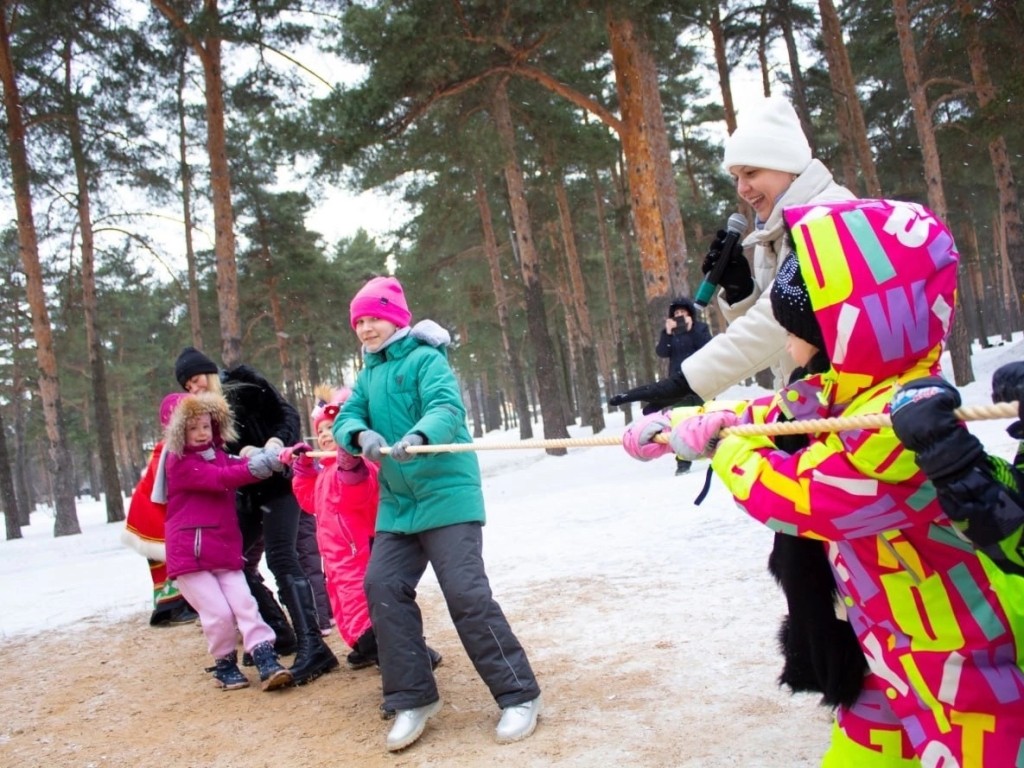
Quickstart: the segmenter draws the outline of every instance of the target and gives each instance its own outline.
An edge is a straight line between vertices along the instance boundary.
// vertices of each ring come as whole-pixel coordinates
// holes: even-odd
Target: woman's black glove
[[[731,247],[727,252],[723,250],[728,233],[724,230],[719,230],[701,266],[702,273],[706,276],[711,273],[720,260],[725,259],[726,263],[718,284],[724,291],[725,300],[730,304],[734,304],[748,297],[753,291],[754,287],[750,265],[743,253],[742,245],[734,239]]]
[[[680,372],[658,381],[638,386],[625,392],[612,395],[608,400],[608,405],[612,407],[621,406],[628,402],[645,401],[649,403],[648,407],[657,403],[656,410],[672,406],[680,400],[693,393],[684,375]]]
[[[948,482],[960,476],[985,454],[979,440],[967,430],[953,412],[962,404],[959,392],[943,378],[933,376],[914,380],[897,389],[892,398],[890,415],[894,432],[904,446],[915,453],[915,462],[934,483]]]

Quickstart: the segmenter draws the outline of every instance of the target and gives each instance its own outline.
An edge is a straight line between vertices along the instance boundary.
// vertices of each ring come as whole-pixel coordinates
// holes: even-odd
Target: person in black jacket
[[[660,333],[655,352],[659,357],[668,358],[668,377],[680,372],[682,362],[712,339],[707,323],[697,320],[697,311],[692,299],[681,295],[670,304],[664,328]],[[680,397],[674,405],[699,405],[703,403],[700,397],[691,393]],[[676,457],[676,474],[683,474],[689,471],[692,462]],[[649,411],[645,407],[644,414]]]
[[[259,560],[261,538],[268,566],[277,583],[280,597],[290,615],[296,638],[297,650],[291,672],[296,684],[303,684],[339,666],[338,660],[321,635],[312,587],[299,562],[296,544],[301,511],[292,492],[290,476],[276,473],[267,479],[240,489],[237,498],[240,525],[242,529],[247,579],[265,619],[278,632],[278,627],[263,611],[272,612],[276,604],[254,566]],[[298,412],[273,385],[251,367],[243,364],[220,372],[215,363],[194,347],[185,347],[175,362],[175,376],[180,385],[190,393],[206,391],[222,392],[230,404],[239,438],[226,446],[229,452],[243,457],[264,447],[281,449],[299,442],[301,429]]]

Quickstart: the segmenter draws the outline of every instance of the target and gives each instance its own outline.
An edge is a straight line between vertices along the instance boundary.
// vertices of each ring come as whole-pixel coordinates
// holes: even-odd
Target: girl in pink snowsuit
[[[359,669],[377,662],[376,642],[363,585],[376,523],[378,496],[377,466],[343,451],[315,460],[307,454],[313,448],[304,442],[282,450],[279,459],[293,468],[293,493],[304,512],[315,515],[317,520],[317,539],[322,558],[332,612],[341,637],[352,650],[346,659],[350,668]],[[318,392],[318,401],[310,416],[320,451],[337,451],[331,430],[336,415],[351,391],[347,388]]]

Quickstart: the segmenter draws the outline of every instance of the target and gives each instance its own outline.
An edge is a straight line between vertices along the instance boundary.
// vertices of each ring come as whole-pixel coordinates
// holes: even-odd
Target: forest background
[[[670,297],[694,292],[706,245],[739,202],[721,163],[721,136],[733,130],[745,104],[733,97],[733,80],[757,76],[764,92],[792,99],[818,158],[859,195],[920,201],[950,225],[961,251],[960,310],[949,346],[956,383],[972,382],[971,340],[987,346],[1021,328],[1020,297],[1024,279],[1024,230],[1015,178],[1024,172],[1024,17],[1016,0],[924,0],[800,1],[614,0],[405,0],[342,3],[315,0],[0,0],[0,78],[5,139],[0,174],[12,212],[0,226],[0,488],[8,538],[17,538],[38,502],[54,506],[54,535],[77,534],[76,494],[104,495],[109,523],[124,520],[123,492],[131,490],[158,435],[156,405],[175,385],[172,360],[189,343],[229,366],[248,362],[276,382],[306,417],[317,382],[349,383],[359,364],[359,347],[348,325],[348,300],[367,277],[393,271],[408,289],[415,318],[431,317],[452,331],[450,357],[463,385],[475,434],[513,427],[522,436],[566,437],[568,425],[604,429],[603,395],[664,374],[652,348]],[[385,191],[408,211],[392,232],[373,238],[364,230],[331,242],[309,226],[320,200],[338,188]],[[717,332],[723,323],[712,308],[707,317]]]

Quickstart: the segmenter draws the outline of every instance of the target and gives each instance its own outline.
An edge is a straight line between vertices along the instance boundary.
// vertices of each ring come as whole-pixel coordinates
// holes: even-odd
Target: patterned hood
[[[835,401],[844,402],[885,379],[907,373],[919,363],[932,366],[941,354],[943,341],[951,326],[955,304],[958,254],[950,231],[927,209],[918,204],[885,200],[854,200],[842,202],[790,207],[784,213],[815,315],[821,327],[829,357],[836,374]]]

